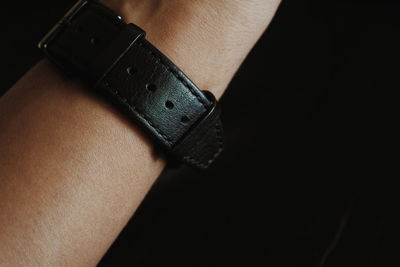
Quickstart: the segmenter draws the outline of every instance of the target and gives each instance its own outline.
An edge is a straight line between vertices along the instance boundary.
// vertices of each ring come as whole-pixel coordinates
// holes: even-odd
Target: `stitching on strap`
[[[159,56],[157,55],[141,41],[138,41],[137,44],[142,47],[145,51],[153,56],[157,60],[156,63],[160,63],[171,73],[179,80],[181,81],[183,85],[187,88],[192,95],[196,97],[199,102],[207,109],[206,103],[204,101],[191,85],[190,86],[182,75],[177,72],[169,67],[167,63]]]
[[[137,44],[143,48],[146,52],[153,56],[156,60],[156,64],[161,64],[169,72],[174,75],[203,106],[206,110],[208,108],[205,102],[201,97],[197,91],[187,82],[185,77],[175,70],[168,66],[168,63],[161,57],[153,52],[146,44],[141,41],[138,41]],[[168,145],[172,146],[173,144],[172,140],[165,134],[147,117],[144,114],[137,110],[136,106],[133,105],[115,89],[111,87],[107,81],[103,81],[102,84],[113,94],[121,101],[125,103],[129,108],[148,123],[150,127],[154,129],[158,136],[164,140]],[[217,157],[221,152],[223,148],[222,130],[218,121],[214,128],[218,144],[218,148],[211,158],[206,161],[208,162],[203,162],[190,156],[184,156],[183,160],[202,168],[206,168],[215,161]]]
[[[218,148],[216,152],[213,155],[206,163],[202,162],[201,162],[197,159],[194,158],[190,156],[185,156],[183,159],[188,162],[198,166],[202,168],[206,168],[211,165],[222,151],[223,149],[223,143],[222,130],[219,124],[219,122],[217,122],[215,126],[216,136],[218,143]]]
[[[102,84],[110,90],[118,99],[127,104],[127,105],[130,109],[136,113],[141,117],[157,132],[158,136],[162,138],[164,141],[170,145],[172,145],[172,142],[168,136],[163,133],[160,129],[151,122],[149,118],[148,118],[143,114],[137,110],[136,106],[130,104],[126,98],[120,95],[118,91],[112,88],[109,84],[109,83],[104,81]]]

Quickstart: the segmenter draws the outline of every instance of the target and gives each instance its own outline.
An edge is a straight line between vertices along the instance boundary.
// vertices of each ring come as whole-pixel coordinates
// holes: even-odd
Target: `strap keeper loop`
[[[95,88],[99,86],[104,78],[113,68],[119,61],[139,39],[144,37],[145,33],[142,29],[137,26],[133,24],[126,24],[119,33],[110,45],[101,52],[99,54],[89,65],[89,71],[92,75],[92,80]]]

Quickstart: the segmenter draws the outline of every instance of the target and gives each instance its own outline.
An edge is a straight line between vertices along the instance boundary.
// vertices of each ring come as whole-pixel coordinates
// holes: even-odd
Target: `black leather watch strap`
[[[223,145],[223,138],[222,127],[219,117],[219,108],[217,102],[211,93],[203,92],[197,88],[183,72],[144,38],[145,33],[139,28],[132,24],[127,24],[114,12],[95,1],[80,1],[66,16],[43,40],[39,46],[51,60],[63,68],[78,74],[90,83],[91,87],[107,96],[131,118],[140,123],[172,161],[185,163],[200,168],[207,168],[217,157],[221,153]]]

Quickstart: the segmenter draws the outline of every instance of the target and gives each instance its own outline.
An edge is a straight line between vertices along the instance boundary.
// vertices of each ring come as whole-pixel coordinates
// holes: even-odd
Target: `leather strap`
[[[134,25],[124,23],[122,19],[110,10],[97,2],[80,1],[79,11],[74,11],[61,21],[55,32],[40,46],[52,60],[68,70],[78,73],[89,82],[92,88],[108,97],[132,119],[139,123],[153,138],[161,149],[166,152],[170,160],[181,162],[203,169],[209,167],[221,152],[223,147],[223,138],[222,127],[219,116],[219,108],[215,99],[211,93],[203,92],[194,85],[186,75],[165,56],[144,38],[145,34],[141,29]]]

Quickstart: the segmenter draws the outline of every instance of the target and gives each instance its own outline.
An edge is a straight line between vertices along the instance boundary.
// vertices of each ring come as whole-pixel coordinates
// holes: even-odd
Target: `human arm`
[[[165,165],[164,160],[153,153],[151,142],[130,122],[111,106],[88,93],[80,82],[65,76],[45,61],[37,65],[16,84],[0,101],[0,265],[68,266],[95,265],[109,247],[134,212]],[[146,29],[148,39],[179,66],[201,89],[211,91],[219,98],[241,63],[270,21],[278,5],[278,1],[258,0],[242,1],[236,0],[202,1],[188,0],[148,1],[143,0],[104,1],[128,20]]]

